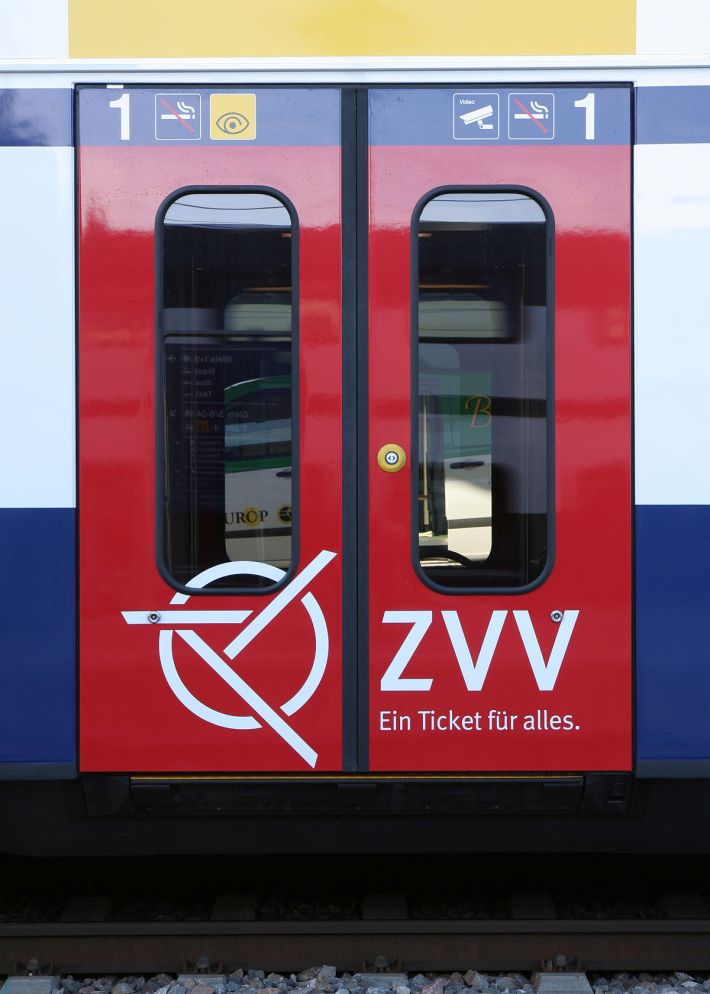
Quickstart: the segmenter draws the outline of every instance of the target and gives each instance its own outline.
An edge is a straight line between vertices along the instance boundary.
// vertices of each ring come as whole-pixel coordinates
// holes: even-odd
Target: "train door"
[[[79,90],[80,264],[80,665],[82,770],[164,773],[376,773],[624,770],[630,767],[630,371],[629,332],[630,97],[628,89],[386,89],[346,94],[328,88],[85,88]]]
[[[625,88],[467,88],[378,90],[369,93],[370,156],[368,402],[369,765],[372,770],[469,771],[629,770],[631,762],[630,525],[630,91]]]
[[[339,770],[351,763],[343,744],[353,697],[342,678],[341,123],[340,93],[332,89],[179,88],[86,87],[78,93],[80,205],[80,607],[81,769],[85,771],[219,772]]]

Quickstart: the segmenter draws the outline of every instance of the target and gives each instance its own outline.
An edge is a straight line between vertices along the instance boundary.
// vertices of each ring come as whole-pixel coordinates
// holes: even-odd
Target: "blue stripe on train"
[[[6,89],[0,88],[0,146],[72,146],[72,88],[28,88]]]
[[[636,143],[710,143],[710,86],[649,86],[636,89]],[[72,144],[72,88],[0,88],[0,146],[68,146]],[[333,115],[327,102],[337,99],[337,91],[309,91],[306,104],[293,88],[258,92],[258,144],[336,144],[339,140],[337,112]],[[371,138],[373,144],[461,144],[453,136],[451,102],[454,90],[434,87],[405,91],[373,91],[390,103],[393,119],[377,117]],[[628,136],[628,118],[617,102],[623,99],[623,89],[595,88],[597,143],[625,143]],[[121,144],[118,128],[119,112],[107,106],[117,95],[116,91],[98,88],[91,93],[91,121],[85,121],[85,144]],[[551,144],[585,144],[583,108],[574,108],[574,101],[585,96],[586,89],[553,88],[557,105],[556,135]],[[178,142],[160,142],[155,138],[153,101],[156,91],[133,90],[133,101],[145,105],[141,114],[137,105],[132,124],[141,132],[126,144],[189,144]],[[508,88],[498,91],[501,118],[497,143],[509,144],[513,140],[508,136],[506,101],[512,91]],[[209,91],[196,86],[189,89],[204,95],[204,125],[200,144],[233,144],[209,142]],[[471,88],[471,92],[489,90],[483,84]],[[523,85],[518,89],[532,92],[536,88]]]
[[[103,88],[81,88],[79,95],[79,144],[86,146],[149,146],[178,149],[182,152],[191,147],[210,147],[217,154],[239,154],[239,149],[251,146],[335,146],[341,144],[340,93],[339,89],[282,87],[271,89],[247,87],[208,88],[185,86],[155,89],[127,88],[123,91]],[[241,130],[229,131],[228,118],[248,119],[240,111],[245,94],[255,94],[253,130],[243,131],[253,137],[241,140]],[[218,107],[211,102],[211,94],[222,97]],[[181,123],[179,105],[189,118]],[[234,99],[234,111],[229,114],[230,94]]]
[[[485,149],[501,145],[530,148],[557,145],[626,145],[630,143],[631,123],[630,90],[626,86],[593,88],[594,108],[583,106],[593,92],[589,87],[552,87],[524,85],[513,87],[491,87],[482,84],[469,87],[418,87],[403,89],[374,89],[370,91],[370,141],[372,145],[442,146]],[[594,120],[594,139],[587,138],[588,112]]]
[[[708,619],[710,615],[710,506],[685,506],[645,505],[636,507],[636,615],[637,757],[639,774],[647,775],[692,775],[710,775],[710,645],[708,637]]]
[[[3,578],[0,614],[0,780],[4,777],[4,764],[60,764],[71,767],[76,763],[76,657],[75,509],[0,509],[0,560]],[[33,772],[28,766],[27,775],[51,775],[51,770]],[[16,768],[9,775],[18,776]]]
[[[689,144],[710,142],[710,86],[661,86],[657,87],[639,87],[636,92],[636,144]]]

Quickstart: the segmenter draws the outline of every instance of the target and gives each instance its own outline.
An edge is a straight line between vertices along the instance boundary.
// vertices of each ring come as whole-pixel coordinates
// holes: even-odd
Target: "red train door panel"
[[[341,669],[341,366],[340,93],[336,90],[183,87],[155,89],[82,88],[79,95],[80,195],[80,579],[81,768],[85,771],[314,771],[343,769],[343,683]]]
[[[345,251],[354,259],[355,172],[341,149],[342,94],[332,89],[86,88],[79,91],[80,257],[80,624],[81,768],[85,771],[258,773],[627,770],[631,761],[630,548],[630,96],[625,88],[413,89],[370,91],[367,264],[357,267],[369,319],[357,330],[368,370],[359,362],[361,411],[355,412],[355,266],[343,264],[342,196],[348,205]]]
[[[631,761],[630,541],[630,98],[628,89],[382,89],[370,93],[369,376],[369,758],[372,771],[502,771],[629,770]]]

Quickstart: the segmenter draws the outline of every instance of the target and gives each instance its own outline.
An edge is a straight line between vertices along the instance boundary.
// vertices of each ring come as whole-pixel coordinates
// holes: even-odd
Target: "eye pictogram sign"
[[[221,727],[238,730],[253,730],[267,725],[278,735],[313,769],[319,755],[291,726],[286,719],[300,710],[315,693],[325,673],[329,652],[329,635],[324,615],[313,593],[303,591],[311,582],[335,557],[336,553],[323,550],[242,629],[220,653],[190,626],[241,624],[254,613],[250,610],[212,611],[208,610],[126,611],[121,613],[128,625],[153,625],[159,628],[159,656],[164,675],[174,694],[186,708],[202,720]],[[229,664],[299,595],[313,627],[315,643],[313,660],[301,688],[288,700],[274,708]],[[181,678],[173,656],[173,640],[175,636],[183,640],[210,667],[253,713],[245,715],[219,711],[209,707],[191,693]],[[237,561],[212,567],[197,575],[188,585],[197,589],[226,576],[257,575],[277,582],[285,576],[285,571],[267,564],[247,561]],[[170,605],[185,605],[189,599],[188,594],[176,593]]]
[[[213,93],[210,97],[210,137],[212,141],[235,140],[256,140],[256,93]]]

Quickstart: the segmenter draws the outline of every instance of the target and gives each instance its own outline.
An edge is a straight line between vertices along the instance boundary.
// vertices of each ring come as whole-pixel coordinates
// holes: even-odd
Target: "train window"
[[[521,191],[454,191],[434,196],[426,202],[415,221],[418,286],[415,305],[418,400],[415,465],[418,471],[416,561],[428,583],[447,588],[491,589],[524,587],[542,576],[548,557],[548,291],[548,235],[551,222],[539,202]]]
[[[294,346],[292,295],[293,254],[292,217],[284,203],[267,192],[191,192],[173,201],[164,214],[162,230],[163,256],[161,330],[163,373],[163,555],[168,574],[182,586],[207,568],[230,561],[248,561],[288,569],[292,561],[292,425],[295,421],[292,369]],[[270,586],[275,582],[244,571],[212,585],[240,589]]]

